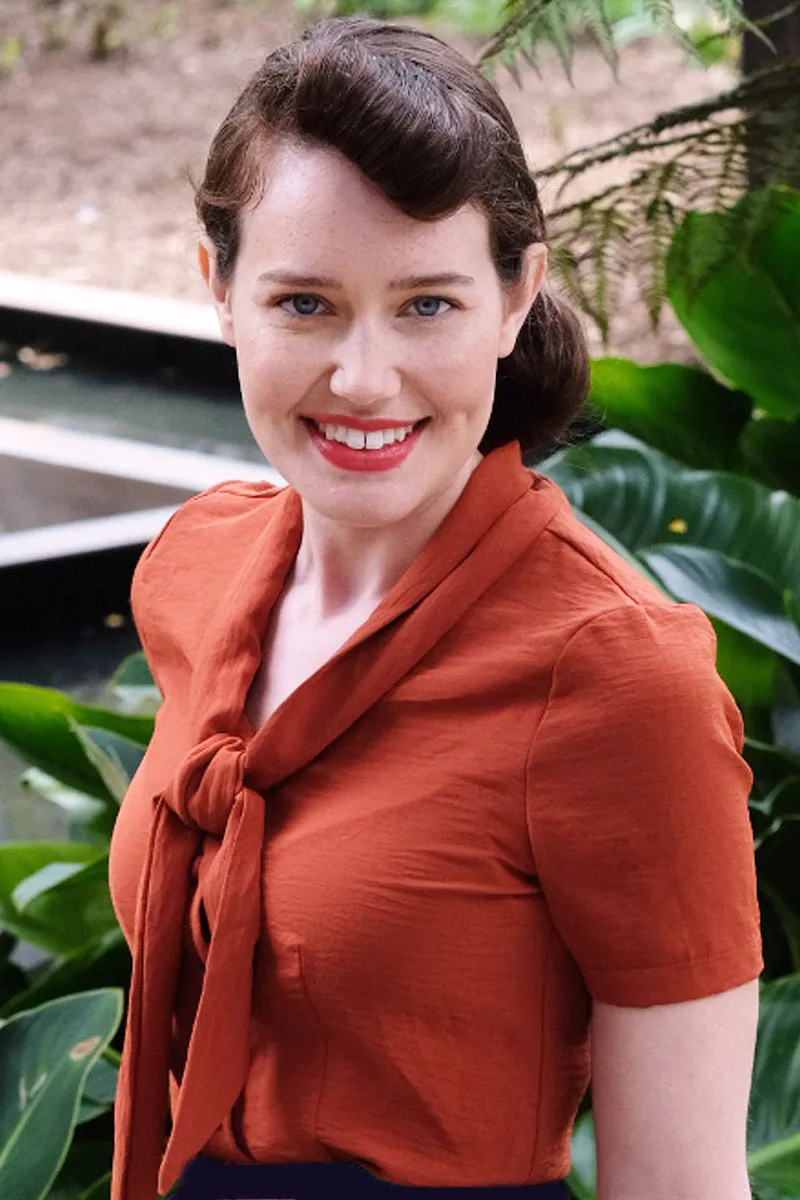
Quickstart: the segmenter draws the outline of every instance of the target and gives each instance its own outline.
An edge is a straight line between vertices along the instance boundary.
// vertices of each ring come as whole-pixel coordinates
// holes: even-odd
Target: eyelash
[[[274,307],[280,308],[289,315],[302,319],[320,315],[316,312],[304,313],[283,309],[284,305],[299,298],[316,300],[320,303],[324,303],[321,298],[311,293],[293,293],[278,298],[274,303]],[[425,295],[416,297],[411,301],[412,305],[415,301],[424,300],[435,300],[450,306],[446,311],[455,310],[458,306],[452,301],[440,296]],[[429,321],[439,316],[444,316],[445,313],[438,312],[432,315],[415,314],[419,319]]]

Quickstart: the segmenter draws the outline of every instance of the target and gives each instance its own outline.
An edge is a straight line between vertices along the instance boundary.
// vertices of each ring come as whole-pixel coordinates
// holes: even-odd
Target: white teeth
[[[344,426],[337,426],[321,423],[318,427],[327,440],[334,440],[357,450],[375,450],[405,439],[414,428],[413,424],[367,432]]]

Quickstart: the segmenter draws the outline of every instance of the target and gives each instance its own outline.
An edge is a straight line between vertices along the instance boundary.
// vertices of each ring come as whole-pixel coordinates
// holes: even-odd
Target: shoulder
[[[581,708],[597,719],[602,715],[631,730],[644,721],[672,720],[673,726],[685,726],[705,709],[704,722],[715,713],[738,743],[742,735],[742,716],[716,668],[717,638],[711,621],[699,606],[674,600],[622,553],[617,552],[578,518],[561,488],[545,476],[537,476],[539,484],[559,497],[553,514],[522,567],[519,592],[529,611],[526,637],[549,641],[552,667],[546,727],[550,728],[560,713],[572,721]]]
[[[565,493],[551,479],[534,473],[537,486],[533,494],[544,492],[557,499],[550,519],[516,570],[512,586],[525,607],[522,625],[539,642],[545,636],[562,671],[572,664],[584,663],[589,671],[602,667],[604,674],[613,669],[619,679],[628,669],[635,674],[645,668],[658,676],[662,669],[682,663],[691,670],[694,661],[715,663],[716,637],[711,622],[699,606],[675,601],[632,560],[613,548],[576,516]]]
[[[285,489],[267,482],[229,480],[217,484],[191,497],[180,505],[145,548],[137,564],[136,573],[141,574],[153,559],[161,559],[166,554],[173,557],[196,547],[197,538],[210,536],[221,542],[238,528],[244,532],[256,517],[260,521],[269,518],[270,510],[275,508],[275,502]]]
[[[537,544],[535,556],[550,582],[551,595],[566,603],[566,608],[580,620],[614,605],[628,602],[670,607],[675,603],[645,571],[629,557],[622,547],[615,549],[583,522],[575,513],[566,494],[554,481],[545,476],[534,473],[539,488],[557,497],[554,512]]]
[[[171,567],[202,570],[210,552],[231,548],[231,540],[247,542],[255,528],[262,526],[278,508],[276,502],[285,490],[267,482],[239,481],[234,480],[219,483],[191,497],[178,507],[155,537],[148,543],[138,561],[133,578],[134,592],[153,578],[153,572],[167,563]],[[200,545],[205,553],[198,557]]]
[[[165,661],[190,659],[194,643],[201,634],[232,572],[251,549],[254,541],[280,510],[280,499],[288,489],[265,482],[231,480],[220,483],[189,498],[177,509],[140,555],[132,579],[130,595],[132,615],[151,669],[164,694]]]

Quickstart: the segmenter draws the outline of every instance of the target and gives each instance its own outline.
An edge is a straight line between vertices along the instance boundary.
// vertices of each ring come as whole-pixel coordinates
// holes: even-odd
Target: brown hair
[[[286,138],[327,145],[341,152],[405,214],[423,221],[445,216],[471,201],[488,215],[492,256],[501,281],[511,282],[519,277],[524,249],[533,242],[546,242],[545,218],[512,116],[497,92],[476,67],[444,41],[425,31],[363,17],[325,19],[270,54],[247,84],[212,140],[204,178],[195,196],[197,214],[216,249],[219,274],[226,280],[233,274],[239,246],[239,216],[243,207],[259,197],[269,143]],[[542,289],[531,307],[511,355],[498,361],[493,413],[479,448],[482,453],[517,438],[529,462],[540,457],[561,440],[587,398],[590,382],[588,349],[578,318],[565,302]]]

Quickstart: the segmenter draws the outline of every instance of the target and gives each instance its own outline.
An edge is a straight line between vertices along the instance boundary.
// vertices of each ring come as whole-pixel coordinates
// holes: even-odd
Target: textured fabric
[[[163,700],[150,746],[123,802],[110,847],[112,900],[134,957],[132,984],[116,1106],[112,1200],[151,1200],[171,1187],[198,1151],[231,1163],[358,1162],[379,1178],[411,1186],[488,1186],[545,1182],[568,1174],[570,1128],[588,1079],[591,997],[618,1004],[649,1005],[707,996],[756,978],[762,967],[741,715],[716,672],[714,630],[699,608],[672,603],[577,520],[557,485],[524,467],[515,442],[484,458],[446,519],[375,611],[340,650],[254,731],[243,710],[271,614],[303,534],[300,499],[292,489],[236,481],[187,501],[145,551],[134,575],[131,606]]]

